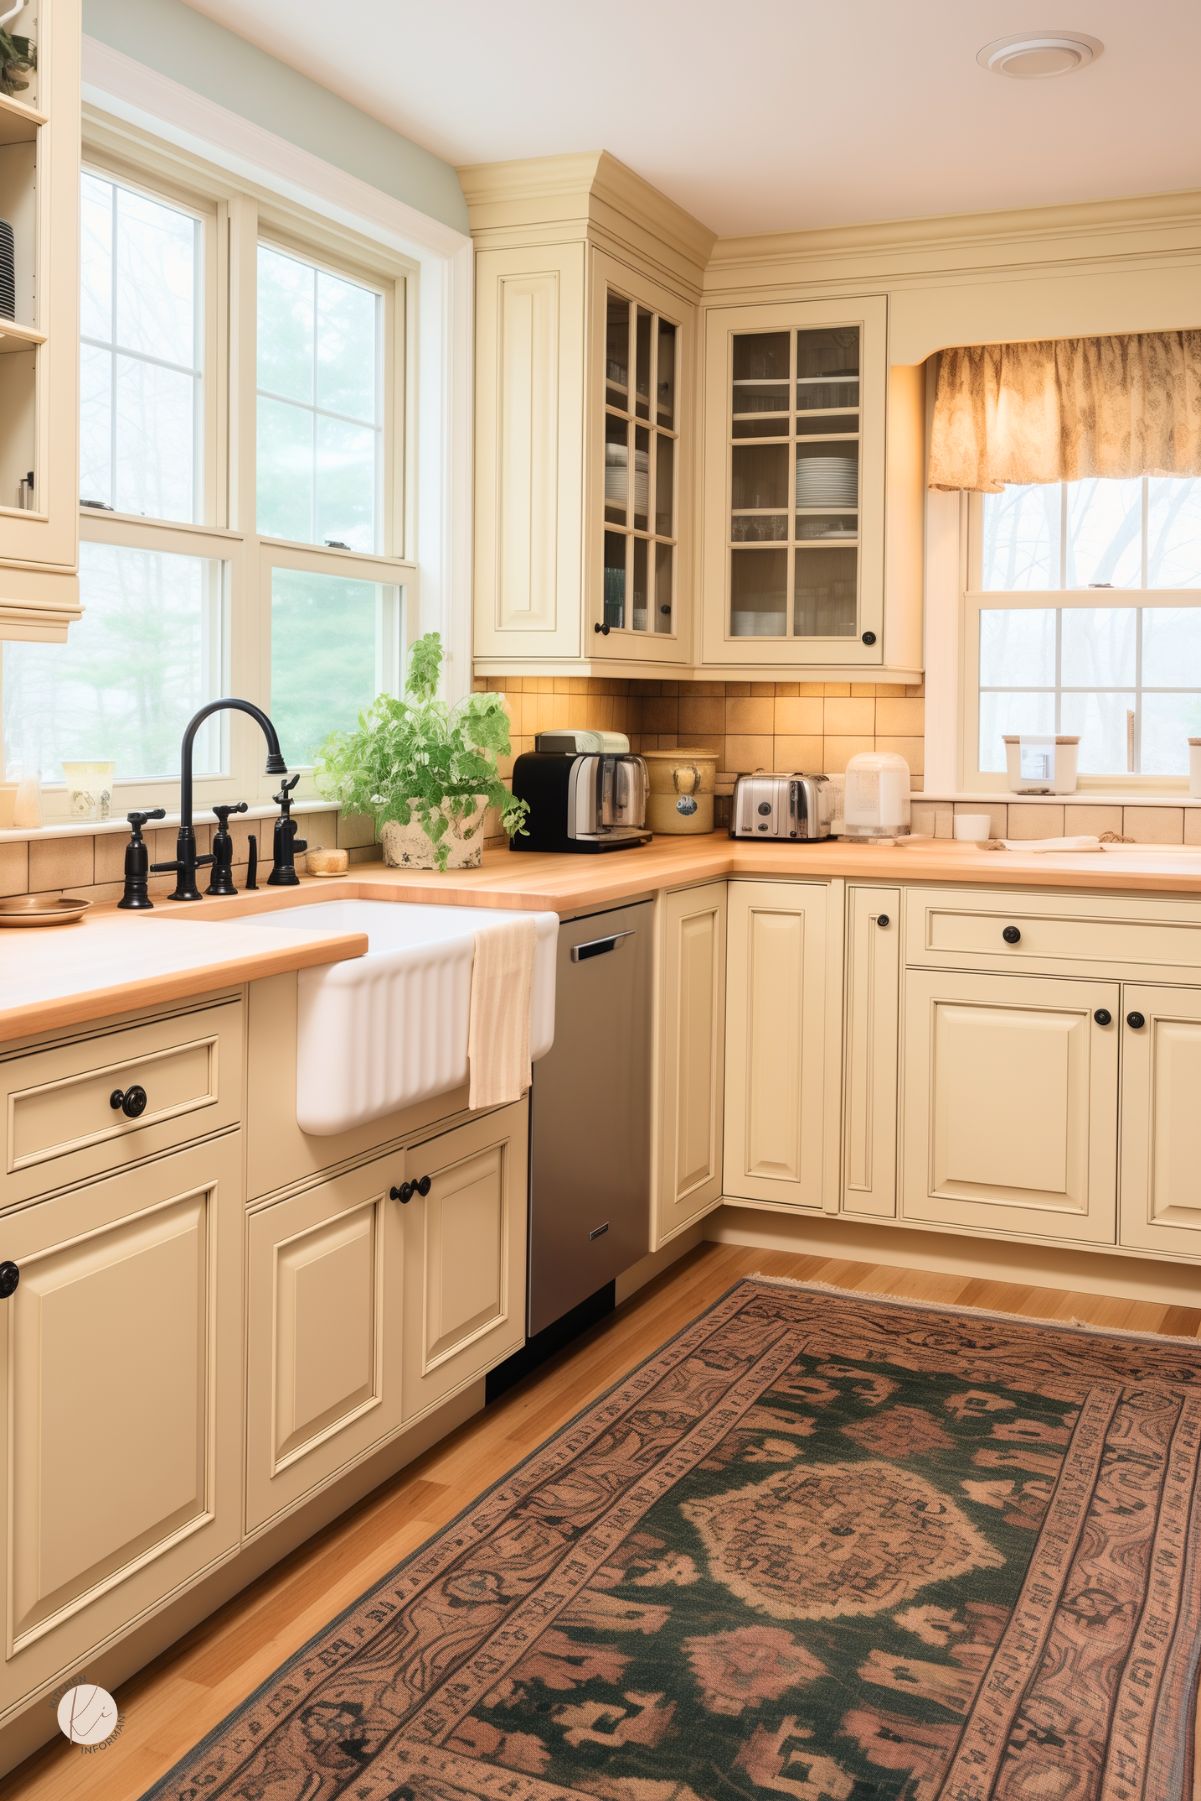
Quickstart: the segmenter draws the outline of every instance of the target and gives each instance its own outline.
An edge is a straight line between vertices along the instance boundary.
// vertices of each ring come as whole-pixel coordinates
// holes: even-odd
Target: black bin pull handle
[[[570,956],[571,962],[579,962],[612,952],[621,940],[634,935],[634,928],[618,932],[607,937],[586,942],[571,948]]]

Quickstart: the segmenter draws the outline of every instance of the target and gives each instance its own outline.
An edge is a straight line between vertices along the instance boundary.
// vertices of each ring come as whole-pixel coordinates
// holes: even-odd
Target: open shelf
[[[46,333],[0,318],[0,355],[11,354],[29,350],[46,343]]]
[[[35,141],[39,128],[47,122],[45,114],[13,97],[0,95],[0,147]]]

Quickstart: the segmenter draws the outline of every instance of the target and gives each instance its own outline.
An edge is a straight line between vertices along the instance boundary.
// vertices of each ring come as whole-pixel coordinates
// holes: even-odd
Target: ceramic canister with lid
[[[642,752],[649,773],[649,794],[647,808],[647,825],[656,833],[670,834],[707,833],[713,831],[715,778],[718,758],[716,750],[701,748],[681,748]]]

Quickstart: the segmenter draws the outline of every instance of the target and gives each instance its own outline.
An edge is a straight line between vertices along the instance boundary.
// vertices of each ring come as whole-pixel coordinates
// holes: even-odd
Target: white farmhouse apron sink
[[[500,928],[515,915],[502,909],[348,900],[287,907],[241,917],[238,922],[270,930],[367,934],[369,950],[361,957],[298,972],[296,1119],[305,1133],[334,1135],[463,1085],[468,1079],[468,1025],[475,936]],[[536,1059],[553,1044],[558,916],[552,912],[533,913],[537,930],[531,1016],[531,1053]]]

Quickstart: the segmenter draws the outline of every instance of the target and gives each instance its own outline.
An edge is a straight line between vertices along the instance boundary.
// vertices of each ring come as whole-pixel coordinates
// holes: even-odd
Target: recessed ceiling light
[[[992,41],[978,52],[977,61],[981,66],[994,72],[1018,79],[1036,80],[1073,73],[1087,66],[1103,51],[1103,44],[1097,39],[1078,32],[1047,31],[1022,33]]]

